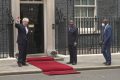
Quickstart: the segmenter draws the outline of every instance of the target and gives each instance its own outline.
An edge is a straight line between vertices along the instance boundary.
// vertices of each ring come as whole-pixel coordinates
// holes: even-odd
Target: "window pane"
[[[88,0],[88,5],[95,5],[95,0]]]
[[[81,8],[81,17],[87,17],[87,8]]]
[[[80,0],[80,5],[87,5],[87,0]]]
[[[75,5],[80,5],[80,0],[75,0]]]
[[[80,22],[81,24],[80,18],[75,18],[75,23],[76,27],[80,28]]]
[[[75,0],[75,5],[95,5],[95,0]]]
[[[85,18],[81,18],[81,28],[85,28],[86,26],[85,25],[86,23]]]
[[[92,18],[81,18],[81,28],[93,28],[94,26],[94,19]]]
[[[81,8],[77,7],[75,9],[75,17],[80,17],[80,9]]]
[[[94,8],[88,8],[88,17],[94,17]]]

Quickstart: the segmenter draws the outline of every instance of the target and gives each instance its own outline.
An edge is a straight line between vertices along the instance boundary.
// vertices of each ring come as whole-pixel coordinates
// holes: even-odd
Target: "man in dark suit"
[[[103,31],[103,41],[102,52],[104,57],[106,61],[103,63],[106,65],[111,65],[111,54],[110,50],[112,39],[112,28],[110,24],[109,26],[109,22],[108,19],[104,19],[102,25],[103,29],[102,33]]]
[[[18,58],[18,62],[17,62],[19,67],[21,67],[25,65],[26,65],[26,61],[27,49],[27,44],[28,38],[27,33],[28,35],[28,30],[27,25],[28,27],[29,19],[27,18],[23,18],[22,20],[22,24],[20,24],[20,18],[18,17],[16,21],[15,26],[18,30],[18,35],[17,40],[19,53]]]
[[[77,64],[77,43],[78,33],[78,29],[79,28],[75,27],[73,20],[70,20],[68,28],[68,48],[70,56],[70,61],[66,64],[70,64],[75,65]]]

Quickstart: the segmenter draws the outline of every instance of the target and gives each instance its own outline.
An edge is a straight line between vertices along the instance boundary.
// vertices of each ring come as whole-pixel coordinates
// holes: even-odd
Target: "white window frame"
[[[95,4],[93,5],[84,5],[74,4],[74,8],[78,8],[76,7],[81,8],[91,8],[89,7],[94,8],[94,17],[81,17],[82,16],[77,17],[74,15],[75,16],[74,19],[76,19],[76,18],[81,20],[83,18],[94,18],[95,20],[95,18],[97,14],[97,9],[96,11],[97,7],[96,0],[95,0]],[[81,25],[81,23],[78,29],[80,32],[80,34],[91,34],[95,32],[100,32],[96,30],[96,26],[97,28],[96,23],[94,20],[94,25],[93,28],[82,28]],[[87,15],[88,16],[88,12]]]

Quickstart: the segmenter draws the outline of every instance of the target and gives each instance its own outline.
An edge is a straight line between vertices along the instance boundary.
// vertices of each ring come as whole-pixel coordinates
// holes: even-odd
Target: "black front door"
[[[28,52],[29,54],[42,53],[44,52],[44,24],[43,20],[44,22],[43,17],[43,4],[21,4],[20,7],[20,16],[21,18],[26,17],[28,17],[30,19],[29,28],[30,31],[28,45]]]

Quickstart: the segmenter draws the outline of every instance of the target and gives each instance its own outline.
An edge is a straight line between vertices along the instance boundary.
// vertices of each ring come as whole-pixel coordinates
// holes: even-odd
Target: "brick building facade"
[[[37,36],[37,38],[42,35],[42,39],[40,39],[41,43],[38,43],[43,46],[38,46],[39,48],[35,48],[33,52],[37,53],[36,49],[42,49],[41,51],[42,51],[41,53],[49,53],[49,51],[60,48],[62,49],[67,47],[66,46],[61,44],[67,44],[65,40],[66,40],[67,36],[66,29],[69,20],[72,19],[76,20],[76,18],[91,17],[92,16],[93,18],[104,17],[119,17],[120,15],[120,4],[119,6],[120,0],[0,0],[0,57],[6,57],[9,55],[12,56],[17,52],[17,47],[16,42],[17,32],[12,23],[16,16],[21,16],[23,17],[27,15],[31,15],[30,19],[34,22],[35,20],[40,21],[40,24],[38,24],[32,23],[32,26],[38,25],[43,27],[41,28],[35,29],[37,30],[41,29],[42,31],[35,32],[37,33],[42,32],[41,35]],[[43,17],[42,18],[41,20],[38,19],[34,17],[34,15],[37,16],[34,13],[32,16],[35,6],[38,10],[35,9],[36,12],[37,10],[36,14],[40,14],[39,18]],[[28,14],[26,11],[27,14],[23,14],[21,13],[25,11],[24,6],[25,6],[26,10],[28,10]],[[36,44],[32,44],[31,50],[34,46],[36,46]],[[34,28],[29,28],[32,30],[34,30]],[[38,50],[38,54],[39,53],[41,52]],[[32,37],[31,40],[34,40]],[[31,36],[35,37],[34,35]],[[81,1],[82,3],[79,2]],[[87,13],[84,12],[86,11]],[[79,10],[80,8],[80,12]],[[34,18],[36,19],[32,19]],[[34,41],[32,42],[34,43]],[[88,4],[90,5],[87,5]],[[79,16],[80,14],[80,17]],[[6,55],[7,53],[7,56]]]

